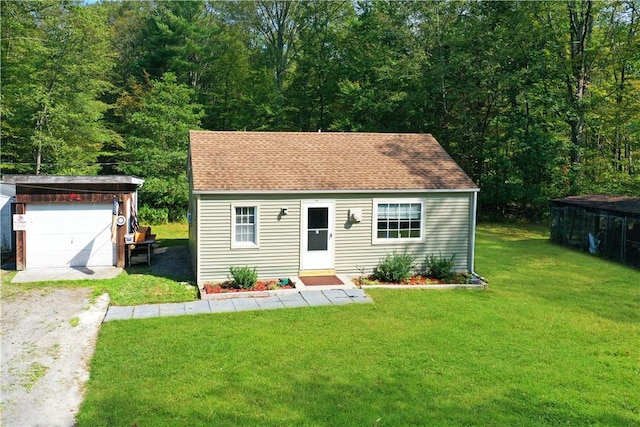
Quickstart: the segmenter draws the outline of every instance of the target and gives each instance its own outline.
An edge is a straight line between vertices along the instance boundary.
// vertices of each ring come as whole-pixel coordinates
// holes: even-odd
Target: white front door
[[[112,219],[112,204],[76,203],[54,203],[52,204],[28,204],[26,211],[27,222],[26,239],[26,269],[66,267],[86,267],[109,266],[115,265],[115,246],[111,241]]]
[[[333,203],[327,202],[302,203],[302,221],[301,232],[302,236],[301,259],[301,270],[321,270],[334,268],[334,245],[333,241],[334,229],[334,207]]]

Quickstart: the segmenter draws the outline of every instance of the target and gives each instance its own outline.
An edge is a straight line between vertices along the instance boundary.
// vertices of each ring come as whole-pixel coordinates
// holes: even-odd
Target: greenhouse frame
[[[640,268],[640,198],[635,198],[624,196],[602,195],[585,195],[583,196],[573,196],[557,199],[551,201],[551,241],[569,247]]]

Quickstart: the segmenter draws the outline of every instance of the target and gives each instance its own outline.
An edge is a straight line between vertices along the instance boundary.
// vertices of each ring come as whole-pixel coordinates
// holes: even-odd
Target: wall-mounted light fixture
[[[280,215],[282,216],[286,216],[288,212],[288,209],[286,208],[281,208]]]
[[[357,208],[353,209],[349,209],[349,221],[353,223],[358,223],[362,221],[362,209],[360,208]]]

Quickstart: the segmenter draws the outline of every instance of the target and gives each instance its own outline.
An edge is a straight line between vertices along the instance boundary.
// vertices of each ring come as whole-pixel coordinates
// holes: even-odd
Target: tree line
[[[91,4],[70,0],[2,1],[1,173],[76,174],[133,174],[147,180],[140,193],[142,217],[156,222],[184,218],[188,197],[186,166],[189,129],[230,130],[385,132],[430,132],[481,188],[481,212],[485,215],[515,215],[536,219],[546,213],[549,198],[588,193],[640,194],[640,0],[605,1],[411,1],[107,1]]]

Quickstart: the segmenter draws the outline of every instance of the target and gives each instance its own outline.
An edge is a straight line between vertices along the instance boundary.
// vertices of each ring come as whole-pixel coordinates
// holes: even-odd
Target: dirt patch
[[[188,246],[176,246],[174,247],[162,247],[155,249],[152,258],[151,273],[157,276],[166,277],[178,281],[194,281],[194,275],[192,267],[191,258]]]
[[[94,351],[98,331],[107,309],[109,299],[106,294],[91,302],[91,289],[60,289],[44,288],[26,291],[2,298],[1,338],[2,405],[0,409],[0,424],[4,426],[60,426],[69,427],[75,425],[75,415],[83,398],[84,386],[89,377],[89,365]]]

